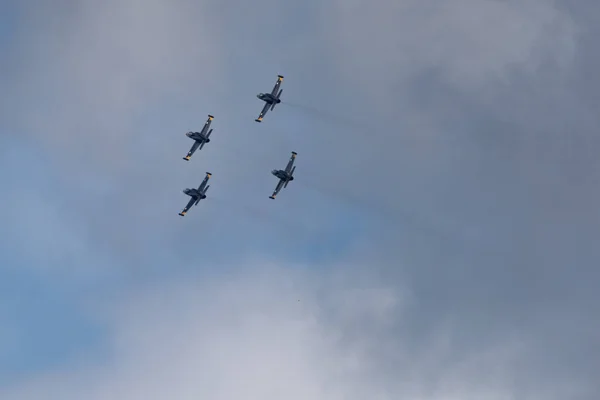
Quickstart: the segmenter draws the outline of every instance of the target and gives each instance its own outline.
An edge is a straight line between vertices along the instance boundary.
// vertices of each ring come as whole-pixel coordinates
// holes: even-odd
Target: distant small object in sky
[[[293,173],[294,173],[296,167],[293,166],[297,153],[293,151],[291,157],[285,169],[286,170],[272,170],[271,173],[280,179],[273,194],[269,198],[274,199],[281,189],[287,187],[288,183],[294,179]]]
[[[210,136],[213,130],[213,129],[208,130],[214,117],[209,114],[204,126],[201,132],[187,132],[186,136],[194,140],[194,144],[192,146],[190,150],[185,157],[183,157],[184,160],[189,161],[191,157],[198,148],[201,150],[205,144],[210,142]]]
[[[198,205],[199,201],[206,198],[206,192],[211,185],[206,185],[212,174],[210,172],[206,172],[206,176],[200,185],[197,189],[191,189],[187,188],[183,190],[183,193],[191,197],[190,201],[188,203],[185,207],[179,214],[181,216],[185,216],[186,212],[194,205]]]
[[[257,94],[258,98],[266,103],[263,108],[255,122],[262,122],[262,120],[268,111],[274,109],[275,105],[281,103],[280,97],[282,93],[283,89],[279,90],[284,77],[282,75],[278,75],[278,79],[271,93],[261,93]]]

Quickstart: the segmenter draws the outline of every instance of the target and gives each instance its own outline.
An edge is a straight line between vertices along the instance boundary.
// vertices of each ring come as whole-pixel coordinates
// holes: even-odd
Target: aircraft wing
[[[208,118],[203,127],[201,133],[202,135],[206,136],[206,132],[207,132],[210,126],[212,121],[215,118],[211,115],[208,115]]]
[[[279,75],[278,74],[278,79],[271,93],[273,96],[277,96],[277,94],[283,80],[283,76]]]
[[[201,194],[203,192],[205,187],[209,180],[212,174],[208,172],[207,171],[206,176],[198,188],[198,190]]]
[[[271,106],[269,103],[265,103],[265,104],[259,116],[256,120],[257,122],[261,122],[264,117],[266,114],[268,110]]]
[[[191,148],[188,153],[184,158],[184,159],[189,161],[189,160],[196,150],[197,150],[201,143],[198,141],[194,141],[194,142]]]
[[[292,153],[291,157],[286,167],[285,171],[288,173],[290,172],[296,157],[297,153],[293,152]]]
[[[280,180],[277,185],[272,195],[273,196],[270,196],[271,199],[275,199],[276,196],[279,192],[283,186],[285,182],[284,180]]]
[[[196,200],[197,200],[197,197],[191,196],[191,198],[187,204],[184,208],[179,214],[180,216],[184,216],[187,212],[193,205]]]

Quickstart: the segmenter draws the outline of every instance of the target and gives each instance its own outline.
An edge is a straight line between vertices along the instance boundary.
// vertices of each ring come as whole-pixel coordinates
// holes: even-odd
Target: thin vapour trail
[[[422,128],[417,125],[414,126],[409,123],[399,123],[388,129],[382,129],[372,120],[368,123],[320,109],[320,108],[310,106],[302,104],[286,102],[282,101],[282,104],[290,107],[325,122],[345,129],[349,129],[368,136],[369,140],[376,137],[382,140],[388,139],[392,137],[398,145],[401,140],[403,146],[414,146],[419,142],[418,135],[418,131]],[[467,138],[467,133],[455,135],[440,135],[436,137],[441,150],[454,152],[463,148],[463,143]],[[485,142],[485,135],[479,133],[473,136],[471,142],[477,144],[481,147],[480,151],[486,151],[487,148],[497,149],[497,146]],[[508,131],[505,135],[512,135]],[[368,145],[368,141],[365,141],[365,145]],[[519,138],[514,137],[515,141]],[[510,152],[507,156],[511,156]]]
[[[401,133],[399,128],[395,125],[390,129],[382,129],[377,122],[372,120],[366,121],[360,121],[350,117],[322,110],[315,107],[294,103],[282,102],[282,104],[289,106],[291,110],[298,110],[309,116],[317,119],[329,125],[332,129],[319,129],[318,133],[309,136],[315,141],[315,146],[334,151],[340,147],[338,145],[340,140],[347,140],[347,135],[344,135],[343,131],[351,131],[355,134],[360,134],[352,139],[358,145],[354,146],[345,146],[346,151],[349,152],[349,156],[354,155],[361,158],[366,149],[374,145],[381,146],[383,142],[393,138],[394,142],[407,148],[414,147],[418,142],[413,135]],[[378,150],[374,147],[373,151]]]
[[[316,184],[315,181],[298,180],[294,182],[298,185],[314,191],[324,196],[340,200],[351,206],[364,210],[371,214],[379,217],[383,221],[388,223],[393,222],[401,222],[401,218],[399,217],[397,212],[388,209],[379,205],[369,204],[369,202],[357,195],[348,191],[336,190],[332,190],[331,187],[326,187],[323,185]]]
[[[295,181],[297,185],[316,191],[322,195],[342,201],[349,205],[361,210],[378,218],[384,225],[388,226],[395,225],[399,227],[403,227],[402,231],[407,233],[412,236],[419,235],[428,239],[434,237],[442,243],[456,243],[459,248],[469,247],[469,253],[473,252],[472,247],[468,244],[466,239],[462,238],[453,231],[451,232],[446,229],[441,228],[431,221],[419,217],[408,210],[404,212],[393,210],[381,204],[371,204],[365,199],[354,193],[338,190],[330,190],[330,188],[325,188],[311,181]]]
[[[286,102],[282,101],[281,105],[285,105],[294,108],[318,118],[326,122],[333,123],[333,124],[342,125],[347,128],[352,129],[359,129],[362,131],[372,128],[362,122],[351,119],[347,117],[334,114],[315,107],[294,103]]]

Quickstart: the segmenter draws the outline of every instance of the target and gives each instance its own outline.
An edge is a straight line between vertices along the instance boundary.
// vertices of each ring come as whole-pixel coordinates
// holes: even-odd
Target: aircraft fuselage
[[[185,135],[192,139],[198,141],[203,141],[207,143],[210,142],[210,139],[206,137],[206,136],[199,132],[189,132]]]
[[[281,102],[281,100],[269,93],[260,93],[256,96],[260,99],[268,103],[269,104],[277,103],[277,104]]]
[[[273,170],[272,173],[275,176],[280,179],[285,180],[290,180],[288,181],[294,180],[294,178],[293,176],[289,176],[287,172],[283,170]]]
[[[207,197],[205,194],[201,193],[196,189],[186,189],[182,191],[187,195],[197,198],[204,199]]]

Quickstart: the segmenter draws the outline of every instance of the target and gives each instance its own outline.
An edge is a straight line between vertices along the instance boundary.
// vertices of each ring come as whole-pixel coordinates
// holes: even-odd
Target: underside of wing
[[[266,114],[270,106],[270,104],[266,102],[259,116],[255,121],[260,122],[261,122],[264,117]]]
[[[201,132],[204,135],[206,135],[206,133],[208,130],[211,124],[212,120],[214,117],[211,115],[209,115],[207,120],[205,123]]]
[[[193,205],[197,198],[192,196],[188,203],[187,204],[184,208],[179,214],[179,215],[184,216],[187,212]]]
[[[200,146],[200,142],[196,141],[195,140],[190,150],[184,158],[185,160],[189,161],[189,160],[194,153],[198,148]]]
[[[292,155],[289,160],[285,170],[288,174],[291,170],[292,166],[293,166],[296,155],[297,154],[293,152]]]
[[[278,79],[271,93],[273,96],[277,96],[277,93],[280,87],[283,80],[283,76],[279,75],[278,78]]]
[[[275,198],[280,191],[283,186],[284,182],[284,180],[280,180],[277,185],[272,195],[273,196],[270,196],[271,199],[275,199]]]
[[[204,179],[198,188],[198,190],[201,194],[203,192],[212,174],[208,172],[207,172],[205,177]]]

